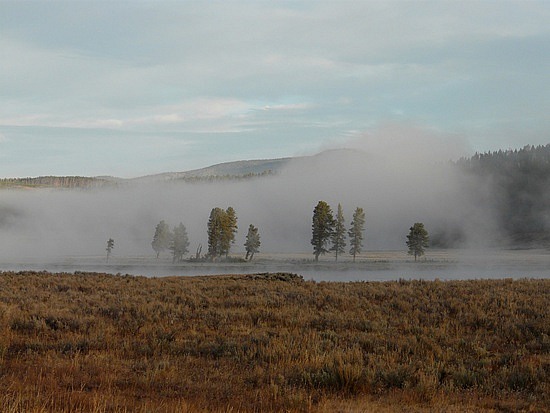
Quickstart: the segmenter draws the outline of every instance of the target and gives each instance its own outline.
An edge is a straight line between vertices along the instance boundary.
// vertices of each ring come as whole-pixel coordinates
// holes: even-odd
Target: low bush
[[[100,274],[51,274],[43,272],[0,273],[0,405],[5,412],[82,412],[329,411],[404,410],[465,411],[545,411],[550,404],[550,280],[405,281],[385,282],[316,283],[288,273],[233,276],[149,278]]]

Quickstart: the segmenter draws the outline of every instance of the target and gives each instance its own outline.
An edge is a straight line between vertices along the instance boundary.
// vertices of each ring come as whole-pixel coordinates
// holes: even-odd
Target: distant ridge
[[[16,178],[8,178],[0,179],[0,189],[52,188],[83,189],[113,186],[129,183],[151,183],[183,180],[206,181],[212,178],[223,178],[227,179],[258,176],[265,176],[279,173],[289,163],[294,160],[300,159],[300,157],[288,157],[285,158],[235,161],[217,164],[203,168],[180,172],[169,172],[149,175],[133,178],[122,178],[111,176],[98,176],[94,177],[76,176],[47,176]]]
[[[299,162],[318,161],[324,158],[336,157],[342,154],[347,156],[354,155],[362,158],[365,154],[360,151],[348,149],[334,149],[325,151],[315,155],[307,156],[234,161],[221,163],[198,169],[180,172],[168,172],[143,176],[134,178],[121,178],[110,176],[85,177],[81,176],[48,176],[0,179],[0,189],[5,188],[21,189],[38,188],[85,189],[103,187],[110,187],[132,183],[147,183],[180,181],[189,181],[194,182],[239,179],[275,175],[279,173],[292,162]]]
[[[331,149],[319,153],[315,155],[307,156],[290,157],[269,159],[244,160],[221,163],[206,167],[182,172],[171,172],[149,175],[130,179],[129,181],[136,182],[149,182],[162,181],[185,180],[196,178],[199,180],[216,177],[221,178],[240,178],[250,176],[262,176],[275,174],[279,173],[292,162],[303,162],[314,161],[326,158],[334,158],[344,154],[347,159],[363,159],[367,155],[360,150],[348,149]]]
[[[277,173],[291,161],[298,158],[287,157],[287,158],[256,160],[248,160],[227,162],[214,165],[203,168],[181,172],[172,172],[149,175],[131,179],[131,181],[140,182],[182,180],[192,178],[225,177],[240,177],[248,175],[260,175],[270,173]]]

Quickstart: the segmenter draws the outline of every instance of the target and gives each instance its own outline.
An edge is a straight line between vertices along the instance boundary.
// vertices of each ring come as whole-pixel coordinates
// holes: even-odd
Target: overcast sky
[[[313,154],[327,148],[342,147],[366,134],[391,151],[392,142],[376,131],[396,124],[406,140],[408,126],[441,136],[469,152],[521,147],[527,144],[550,143],[550,1],[517,1],[326,1],[140,1],[0,1],[0,176],[75,175],[114,175],[128,177],[168,171],[182,171],[225,161]]]

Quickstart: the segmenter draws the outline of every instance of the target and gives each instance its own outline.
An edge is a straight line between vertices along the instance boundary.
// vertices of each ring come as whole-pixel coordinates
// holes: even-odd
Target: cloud
[[[393,164],[411,165],[415,163],[430,164],[435,160],[442,161],[456,160],[467,155],[472,151],[465,136],[451,134],[432,128],[425,127],[408,122],[386,122],[366,131],[356,131],[350,134],[350,138],[344,145],[349,148],[359,149],[367,153],[376,154],[377,157]]]
[[[0,118],[0,125],[61,127],[72,128],[129,128],[140,126],[152,127],[165,124],[182,124],[199,121],[211,121],[219,119],[236,118],[254,109],[252,104],[235,99],[217,98],[198,98],[171,105],[149,107],[136,111],[129,112],[134,116],[115,118],[92,118],[88,117],[76,118],[71,114],[64,115],[60,114],[34,114]]]
[[[140,134],[173,133],[227,134],[243,156],[251,157],[251,147],[260,155],[279,153],[272,140],[286,141],[288,155],[304,150],[315,151],[333,141],[340,141],[351,130],[364,131],[384,122],[405,121],[456,134],[467,135],[475,150],[499,147],[499,133],[509,130],[507,141],[520,147],[539,136],[547,136],[549,82],[547,77],[550,9],[547,2],[396,2],[226,2],[207,7],[200,2],[141,2],[126,4],[93,2],[51,3],[5,2],[0,13],[0,48],[3,57],[0,67],[0,126],[78,128],[85,134],[101,129]],[[256,133],[253,146],[249,133]],[[67,139],[79,140],[78,133]]]
[[[272,111],[270,110],[281,111],[285,111],[304,110],[309,109],[314,107],[316,106],[308,103],[289,103],[287,104],[277,104],[265,105],[262,109],[266,111]]]

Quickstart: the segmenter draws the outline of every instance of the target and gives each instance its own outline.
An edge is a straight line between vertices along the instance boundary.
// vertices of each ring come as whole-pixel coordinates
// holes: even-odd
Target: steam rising
[[[114,255],[131,256],[155,255],[150,245],[156,224],[163,219],[172,227],[183,221],[189,234],[191,254],[200,243],[206,248],[206,225],[211,208],[232,206],[237,211],[239,230],[233,252],[243,251],[247,225],[252,224],[258,227],[262,240],[261,252],[310,252],[311,220],[313,208],[319,200],[326,200],[334,209],[338,203],[342,204],[348,226],[355,207],[363,207],[366,213],[366,250],[404,249],[405,235],[413,222],[424,222],[430,233],[457,227],[462,229],[470,242],[488,243],[496,234],[490,211],[479,208],[476,200],[466,197],[462,190],[467,181],[447,161],[465,154],[467,148],[455,138],[416,128],[390,125],[382,128],[373,134],[354,137],[347,145],[349,149],[327,151],[315,156],[292,161],[279,175],[234,182],[195,183],[173,182],[133,184],[117,188],[76,191],[72,190],[2,190],[0,205],[0,258],[11,259],[15,257],[36,258],[103,255],[108,237],[115,240]]]

